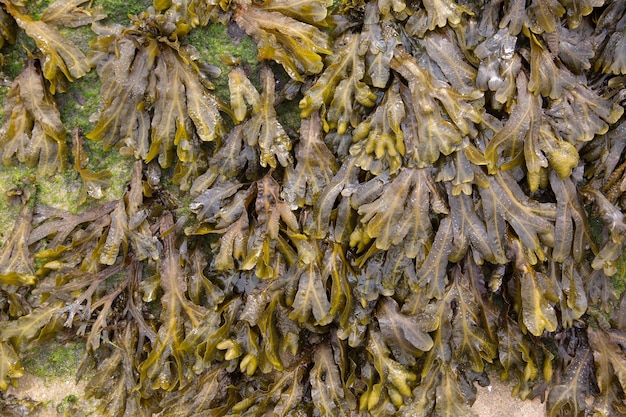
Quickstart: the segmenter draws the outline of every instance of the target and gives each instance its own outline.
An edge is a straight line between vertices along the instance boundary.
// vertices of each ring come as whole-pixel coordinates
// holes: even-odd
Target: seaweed
[[[121,25],[106,18],[107,7],[87,7],[84,1],[56,1],[36,19],[21,2],[4,0],[0,9],[0,39],[10,44],[31,37],[24,67],[8,90],[0,139],[4,164],[37,167],[40,177],[59,177],[70,171],[77,182],[79,212],[42,205],[36,180],[25,180],[8,194],[19,213],[0,250],[0,391],[20,382],[24,350],[51,337],[80,339],[87,346],[78,377],[88,379],[84,394],[100,400],[98,413],[104,416],[145,415],[184,416],[217,415],[471,416],[477,388],[497,372],[502,380],[514,380],[513,394],[522,398],[543,397],[548,415],[623,415],[626,386],[626,297],[622,293],[626,226],[626,148],[624,144],[625,6],[618,0],[371,1],[283,0],[249,1],[161,0]],[[101,105],[85,138],[135,160],[126,190],[115,197],[109,190],[114,171],[89,169],[95,147],[65,121],[56,98],[89,72],[99,79]],[[224,73],[205,61],[188,36],[213,25],[225,25],[233,43],[246,36],[255,43],[258,66],[224,55]],[[89,23],[91,40],[88,57],[65,35]],[[283,110],[300,112],[299,125],[288,122]],[[13,407],[3,396],[0,407]]]

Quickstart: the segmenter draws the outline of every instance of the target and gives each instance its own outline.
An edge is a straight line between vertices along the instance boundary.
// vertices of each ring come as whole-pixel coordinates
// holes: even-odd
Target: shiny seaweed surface
[[[159,0],[121,24],[107,18],[107,9],[81,0],[58,0],[37,14],[19,0],[0,0],[0,42],[10,44],[27,37],[32,48],[6,96],[0,143],[3,164],[32,166],[41,177],[75,170],[82,184],[76,213],[39,203],[34,179],[6,195],[21,211],[0,250],[0,391],[20,382],[22,351],[58,334],[84,340],[87,350],[78,376],[90,374],[85,393],[100,400],[99,416],[470,416],[477,385],[488,384],[488,368],[514,382],[513,395],[545,398],[548,416],[626,415],[626,297],[622,296],[626,239],[626,88],[626,3],[620,0],[345,0],[339,3],[328,0]],[[87,132],[65,126],[56,99],[76,80],[95,73],[100,83],[100,105]],[[198,44],[187,42],[197,30],[223,24],[237,41],[245,38],[255,43],[258,63],[222,56],[226,72],[202,59]],[[104,200],[113,179],[111,171],[90,169],[86,140],[136,160],[123,196]],[[92,39],[87,54],[64,35],[68,27],[89,29]],[[288,108],[300,112],[295,126],[283,115]]]

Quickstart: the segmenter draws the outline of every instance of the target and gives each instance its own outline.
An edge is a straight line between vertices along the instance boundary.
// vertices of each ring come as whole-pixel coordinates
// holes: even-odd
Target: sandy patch
[[[472,408],[479,417],[546,417],[545,404],[541,403],[539,399],[522,401],[521,399],[511,396],[511,392],[512,386],[506,385],[498,381],[496,376],[491,376],[492,385],[488,387],[478,387],[477,399]]]
[[[18,387],[10,387],[6,393],[5,398],[21,400],[26,399],[40,404],[27,417],[56,417],[66,415],[70,415],[85,416],[92,415],[97,405],[96,400],[86,400],[84,397],[84,389],[86,384],[83,380],[77,384],[73,379],[53,378],[41,378],[25,373],[18,381]]]

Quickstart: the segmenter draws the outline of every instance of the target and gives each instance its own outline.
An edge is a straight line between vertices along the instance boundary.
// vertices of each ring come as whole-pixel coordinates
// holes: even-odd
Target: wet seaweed
[[[105,8],[80,7],[84,2],[56,1],[36,19],[20,1],[1,0],[0,36],[10,44],[21,30],[36,46],[8,92],[0,138],[4,164],[24,164],[47,176],[73,169],[83,182],[78,214],[40,204],[35,189],[25,192],[14,228],[0,249],[0,390],[20,382],[20,355],[29,346],[63,333],[85,341],[87,349],[78,377],[90,374],[85,395],[99,399],[102,416],[146,415],[179,416],[343,415],[470,416],[477,385],[487,383],[489,368],[514,383],[513,394],[523,398],[543,397],[549,415],[623,415],[626,385],[625,298],[616,284],[623,285],[626,236],[626,161],[623,114],[626,49],[626,5],[618,0],[394,1],[158,1],[124,25],[108,22]],[[107,194],[112,173],[90,169],[81,131],[65,131],[55,96],[90,71],[98,72],[102,105],[85,137],[137,160],[123,196],[94,202]],[[205,62],[186,35],[219,24],[255,41],[260,64],[256,72],[235,57],[223,57],[228,74]],[[93,38],[88,58],[56,28],[92,24]],[[298,132],[286,123],[278,106],[298,108],[301,116]],[[227,77],[229,103],[214,91],[214,78]]]

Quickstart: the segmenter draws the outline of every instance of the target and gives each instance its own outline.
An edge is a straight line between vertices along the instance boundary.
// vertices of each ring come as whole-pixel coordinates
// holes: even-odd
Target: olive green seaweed
[[[75,392],[59,403],[57,412],[105,416],[472,416],[477,387],[496,375],[512,384],[512,394],[521,398],[545,397],[547,416],[626,416],[626,140],[626,28],[626,4],[621,0],[344,0],[268,0],[42,1],[0,0],[0,43],[3,62],[0,191],[0,412],[9,412],[26,405],[32,414],[40,404],[19,404],[4,393],[28,371],[50,379],[75,367],[86,397],[97,400],[97,410],[83,410]]]

